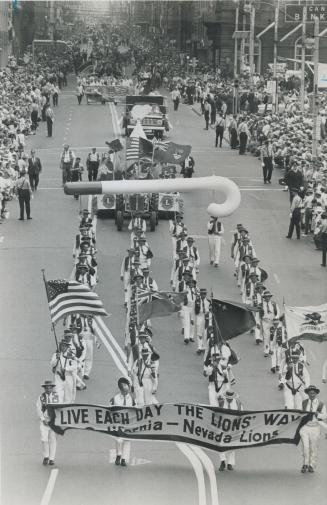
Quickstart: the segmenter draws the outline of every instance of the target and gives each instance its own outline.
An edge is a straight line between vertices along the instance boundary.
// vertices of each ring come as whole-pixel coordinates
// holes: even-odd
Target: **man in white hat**
[[[243,410],[243,407],[237,395],[234,391],[227,390],[224,395],[220,396],[218,402],[220,408],[232,410],[239,411]],[[224,471],[226,468],[231,471],[234,469],[235,463],[235,451],[228,451],[219,453],[221,463],[218,471]]]
[[[303,463],[301,470],[302,474],[308,472],[313,473],[316,467],[320,434],[320,428],[319,421],[327,420],[327,415],[326,406],[316,396],[321,392],[315,385],[310,385],[305,389],[305,393],[310,397],[302,402],[302,410],[312,413],[310,420],[301,428],[300,433],[302,445]]]
[[[38,416],[40,420],[40,426],[43,460],[43,465],[54,465],[54,461],[56,452],[56,434],[49,426],[49,417],[47,411],[47,406],[53,404],[59,403],[59,397],[55,390],[55,384],[53,384],[51,380],[46,380],[42,386],[44,388],[44,392],[38,397],[36,405]]]

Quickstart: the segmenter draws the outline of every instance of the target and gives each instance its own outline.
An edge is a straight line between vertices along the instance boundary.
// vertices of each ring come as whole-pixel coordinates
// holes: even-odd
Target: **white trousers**
[[[300,389],[294,396],[291,391],[288,387],[286,383],[283,392],[284,390],[284,395],[285,407],[288,409],[295,409],[302,410],[302,402],[306,397],[306,396],[302,390],[302,386]]]
[[[318,449],[319,445],[320,431],[320,426],[311,426],[305,425],[300,429],[300,434],[302,445],[303,465],[309,465],[315,468],[317,463]]]
[[[93,364],[93,359],[94,345],[93,338],[91,338],[85,340],[86,348],[85,360],[84,365],[84,375],[90,376]]]
[[[157,402],[153,394],[153,389],[154,385],[152,379],[150,378],[145,377],[142,379],[143,387],[138,384],[134,387],[135,397],[136,403],[138,407],[146,405],[149,405]]]
[[[119,438],[115,440],[116,448],[116,454],[117,456],[121,456],[121,458],[126,460],[128,462],[130,457],[131,443],[129,440]]]
[[[195,315],[195,329],[198,349],[204,349],[204,344],[205,324],[205,316],[203,313],[199,313],[201,314]]]
[[[282,347],[278,345],[271,345],[270,347],[271,353],[272,351],[271,358],[271,367],[273,368],[278,367],[280,368],[281,366],[283,351]]]
[[[268,354],[270,349],[270,329],[272,325],[272,320],[267,319],[262,319],[262,330],[263,338],[264,350],[264,354]]]
[[[208,386],[209,404],[212,406],[219,406],[218,399],[221,396],[225,394],[228,384],[229,383],[225,383],[221,385],[219,382],[218,384],[220,388],[218,393],[217,391],[216,393],[215,385],[213,382],[209,382]]]
[[[76,396],[76,374],[68,373],[66,371],[65,377],[65,381],[62,381],[58,374],[56,372],[54,381],[56,385],[56,391],[58,395],[60,403],[74,403]]]
[[[128,303],[130,296],[130,274],[129,272],[125,272],[123,276],[124,294],[124,302],[127,303]]]
[[[209,260],[210,262],[214,262],[214,264],[219,264],[220,259],[221,247],[221,237],[218,235],[214,235],[214,234],[208,236],[209,253]]]
[[[262,334],[262,329],[261,320],[259,312],[253,312],[256,323],[256,325],[254,328],[254,338],[256,342],[257,340],[261,342],[263,341]],[[258,326],[260,327],[257,327]]]
[[[191,307],[183,305],[181,310],[181,314],[182,324],[184,331],[184,340],[186,339],[188,340],[192,338],[193,340],[194,336],[194,326],[193,311],[193,307]]]
[[[223,452],[219,453],[220,460],[223,462],[224,461],[229,465],[235,466],[235,451],[226,451],[228,452]]]
[[[43,424],[43,422],[40,422],[40,427],[42,447],[43,457],[46,458],[50,458],[48,459],[53,460],[55,459],[56,449],[56,435],[54,431],[49,427]]]

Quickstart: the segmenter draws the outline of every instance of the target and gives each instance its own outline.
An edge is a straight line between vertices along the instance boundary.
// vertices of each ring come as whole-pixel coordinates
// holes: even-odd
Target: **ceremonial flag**
[[[71,429],[88,430],[120,438],[153,441],[181,442],[220,452],[245,448],[245,449],[278,444],[298,444],[300,440],[300,428],[312,419],[312,413],[298,410],[262,410],[250,411],[232,410],[206,405],[183,403],[170,403],[168,404],[153,404],[139,407],[109,406],[78,404],[51,404],[47,406],[47,412],[50,420],[49,425],[52,430],[59,434],[64,435],[66,431]]]
[[[153,151],[153,146],[152,142],[141,137],[131,137],[127,140],[126,155],[126,159],[128,166],[142,158],[146,158],[151,160]]]
[[[97,294],[88,287],[76,281],[56,280],[45,281],[51,318],[53,323],[55,323],[68,314],[76,312],[100,316],[107,316],[108,314],[105,310],[102,302],[99,298]]]
[[[295,307],[285,305],[284,308],[286,327],[288,340],[312,340],[318,342],[327,341],[327,303],[317,306]]]
[[[189,145],[182,145],[170,142],[166,145],[163,141],[155,144],[154,156],[153,157],[154,161],[167,163],[178,164],[182,163],[190,154],[192,147]]]
[[[116,139],[110,142],[106,141],[105,140],[105,144],[109,146],[109,148],[115,152],[117,152],[123,150],[123,146],[120,141],[119,139]]]
[[[141,324],[148,319],[152,318],[168,316],[180,310],[181,308],[181,304],[184,298],[184,293],[164,292],[155,292],[138,290],[138,300],[139,306],[138,313],[140,325]]]
[[[252,312],[252,307],[245,304],[232,301],[213,299],[212,302],[212,311],[214,322],[218,327],[218,331],[222,339],[226,341],[244,333],[252,329],[256,324],[254,316]]]

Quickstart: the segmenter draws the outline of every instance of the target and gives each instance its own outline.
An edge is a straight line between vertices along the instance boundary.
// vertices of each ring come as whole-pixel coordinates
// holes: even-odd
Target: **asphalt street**
[[[43,165],[39,189],[32,200],[32,221],[18,221],[18,202],[10,203],[10,218],[0,228],[0,255],[1,385],[1,496],[3,505],[106,505],[184,504],[193,505],[271,505],[287,503],[301,505],[323,505],[326,496],[327,440],[322,432],[318,470],[314,475],[300,474],[301,456],[299,447],[283,445],[267,448],[241,450],[237,454],[235,472],[218,472],[219,456],[209,451],[197,451],[188,446],[171,443],[151,443],[133,442],[130,465],[126,469],[113,465],[114,440],[99,434],[75,430],[59,437],[55,470],[42,466],[39,426],[35,406],[41,383],[51,376],[49,361],[55,349],[41,269],[45,269],[47,279],[68,278],[72,269],[72,253],[74,237],[77,232],[80,203],[62,192],[59,164],[63,143],[67,141],[84,163],[90,148],[97,145],[99,152],[106,152],[105,141],[117,137],[117,118],[122,112],[117,105],[117,116],[110,106],[77,104],[73,82],[59,97],[59,106],[55,111],[54,136],[49,139],[42,123],[36,136],[28,138],[28,148],[35,147]],[[196,164],[195,176],[215,174],[229,177],[241,187],[242,203],[237,212],[224,220],[225,232],[221,263],[218,269],[209,266],[206,230],[208,204],[221,196],[205,191],[184,195],[185,220],[190,234],[196,236],[201,258],[199,285],[213,291],[214,296],[241,301],[233,275],[233,263],[230,257],[230,245],[235,224],[241,222],[249,229],[262,267],[269,273],[267,285],[281,306],[284,297],[287,304],[301,306],[324,303],[327,295],[326,271],[320,267],[321,258],[308,237],[299,241],[286,239],[289,218],[288,197],[278,184],[279,172],[275,170],[272,186],[263,186],[260,162],[249,155],[240,157],[225,141],[222,149],[214,148],[214,130],[205,131],[203,119],[188,106],[182,105],[177,112],[170,111],[169,117],[173,127],[167,138],[176,142],[191,144]],[[208,403],[207,381],[202,374],[202,360],[195,352],[195,345],[184,346],[177,315],[153,321],[154,342],[161,356],[158,398],[161,402]],[[111,316],[104,321],[121,349],[123,345],[125,318],[122,284],[119,275],[122,258],[129,244],[129,231],[117,232],[113,220],[97,218],[97,244],[100,282],[96,290]],[[254,346],[252,337],[247,334],[232,340],[232,345],[242,359],[235,369],[236,387],[245,409],[283,408],[283,397],[260,347]],[[116,382],[121,374],[116,363],[121,363],[117,349],[104,331],[102,347],[96,351],[94,368],[87,390],[78,393],[77,402],[106,405],[116,391]],[[168,289],[172,258],[172,253],[167,221],[160,221],[155,233],[148,232],[148,239],[154,253],[152,273],[161,289]],[[321,387],[320,399],[327,402],[327,387],[321,383],[321,367],[327,352],[327,344],[305,343],[310,364],[311,382]],[[91,204],[84,197],[81,208]],[[58,337],[63,332],[58,324]],[[117,357],[113,360],[111,348]]]

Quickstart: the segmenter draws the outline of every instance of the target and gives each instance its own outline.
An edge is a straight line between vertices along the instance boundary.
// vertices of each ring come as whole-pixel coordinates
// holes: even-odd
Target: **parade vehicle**
[[[107,194],[99,195],[96,199],[96,212],[99,217],[103,216],[114,217],[118,232],[122,231],[125,219],[131,219],[136,214],[149,221],[150,231],[154,231],[158,223],[159,219],[174,219],[177,213],[182,213],[183,209],[183,201],[179,192],[171,193],[166,192],[164,193],[128,194],[124,195]],[[143,180],[148,179],[154,179],[154,171],[150,162],[141,162],[131,168],[127,175],[129,179]],[[176,169],[175,165],[167,165],[162,168],[160,179],[174,178],[176,173]]]
[[[135,127],[138,120],[140,120],[143,129],[147,137],[156,137],[162,139],[164,132],[169,130],[169,125],[166,116],[167,107],[166,102],[166,98],[160,95],[152,94],[154,95],[127,95],[126,98],[125,114],[126,122],[126,132],[128,137]]]

